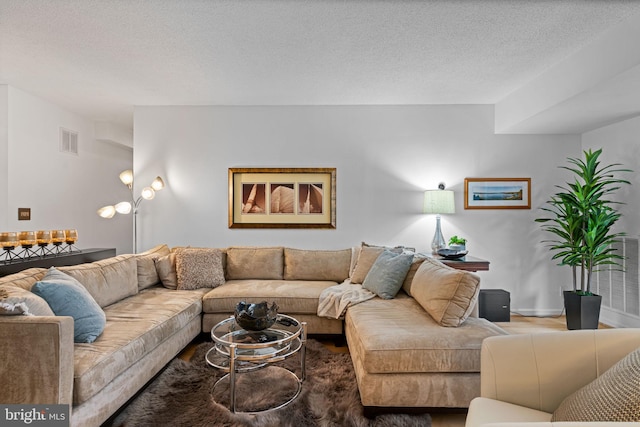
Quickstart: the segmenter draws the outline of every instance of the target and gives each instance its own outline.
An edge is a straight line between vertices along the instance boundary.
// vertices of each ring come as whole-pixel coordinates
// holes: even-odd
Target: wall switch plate
[[[30,220],[31,218],[31,209],[29,208],[18,208],[18,220]]]

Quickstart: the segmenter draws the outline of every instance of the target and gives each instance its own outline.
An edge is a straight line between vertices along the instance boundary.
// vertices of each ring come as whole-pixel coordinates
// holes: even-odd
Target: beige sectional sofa
[[[480,346],[485,337],[504,334],[502,330],[472,314],[478,289],[477,282],[459,302],[460,291],[454,297],[438,295],[436,307],[446,307],[439,316],[430,305],[424,310],[420,287],[414,288],[415,276],[424,281],[429,269],[440,269],[449,276],[474,281],[476,276],[433,262],[413,265],[404,287],[393,300],[375,298],[350,307],[345,320],[317,316],[318,300],[322,291],[343,281],[353,275],[360,257],[359,248],[331,251],[317,251],[275,247],[234,247],[218,250],[171,251],[165,244],[139,255],[122,255],[102,261],[58,269],[79,280],[106,313],[106,327],[98,339],[90,343],[74,343],[74,323],[72,317],[0,315],[0,351],[4,362],[0,367],[5,383],[0,390],[0,403],[60,403],[72,405],[72,425],[98,426],[114,413],[201,332],[208,333],[215,323],[230,316],[238,301],[275,301],[282,312],[307,322],[310,334],[346,334],[356,373],[363,404],[372,407],[466,407],[472,398],[479,395]],[[31,269],[0,279],[0,289],[27,294],[46,273],[45,269]],[[223,271],[217,272],[201,260],[220,260]],[[186,252],[193,255],[197,265],[187,263]],[[443,327],[455,318],[459,327]]]

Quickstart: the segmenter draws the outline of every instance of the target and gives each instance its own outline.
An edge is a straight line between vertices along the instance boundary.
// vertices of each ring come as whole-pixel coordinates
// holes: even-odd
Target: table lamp
[[[426,214],[436,214],[436,230],[431,244],[432,252],[435,254],[440,249],[446,248],[446,243],[442,234],[441,227],[440,214],[446,214],[455,213],[454,192],[450,190],[444,190],[445,186],[444,183],[440,183],[437,190],[427,190],[424,194],[424,208],[423,212]]]

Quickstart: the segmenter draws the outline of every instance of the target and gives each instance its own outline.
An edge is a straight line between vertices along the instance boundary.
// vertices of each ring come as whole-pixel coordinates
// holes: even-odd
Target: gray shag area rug
[[[229,402],[228,383],[223,382],[213,390],[214,383],[225,374],[205,362],[205,355],[212,345],[211,341],[200,344],[189,362],[178,359],[173,360],[166,369],[113,420],[112,426],[130,427],[141,426],[194,426],[265,427],[333,427],[342,426],[365,427],[431,427],[430,415],[385,414],[369,419],[364,416],[351,359],[348,353],[333,353],[316,340],[311,339],[307,341],[306,375],[300,395],[286,407],[254,415],[231,413],[228,408]],[[256,411],[287,400],[294,395],[297,388],[297,381],[279,368],[270,366],[254,372],[238,374],[236,392],[236,410]],[[300,375],[300,360],[297,354],[276,365],[291,368]]]

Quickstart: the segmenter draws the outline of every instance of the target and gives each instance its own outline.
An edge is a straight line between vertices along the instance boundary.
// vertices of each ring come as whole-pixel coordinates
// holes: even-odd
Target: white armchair
[[[638,426],[640,423],[574,422],[551,422],[552,414],[566,397],[591,382],[628,354],[640,346],[640,329],[602,329],[501,336],[488,338],[483,341],[481,356],[481,396],[471,401],[465,427],[490,427],[520,425],[531,427],[546,426]]]

